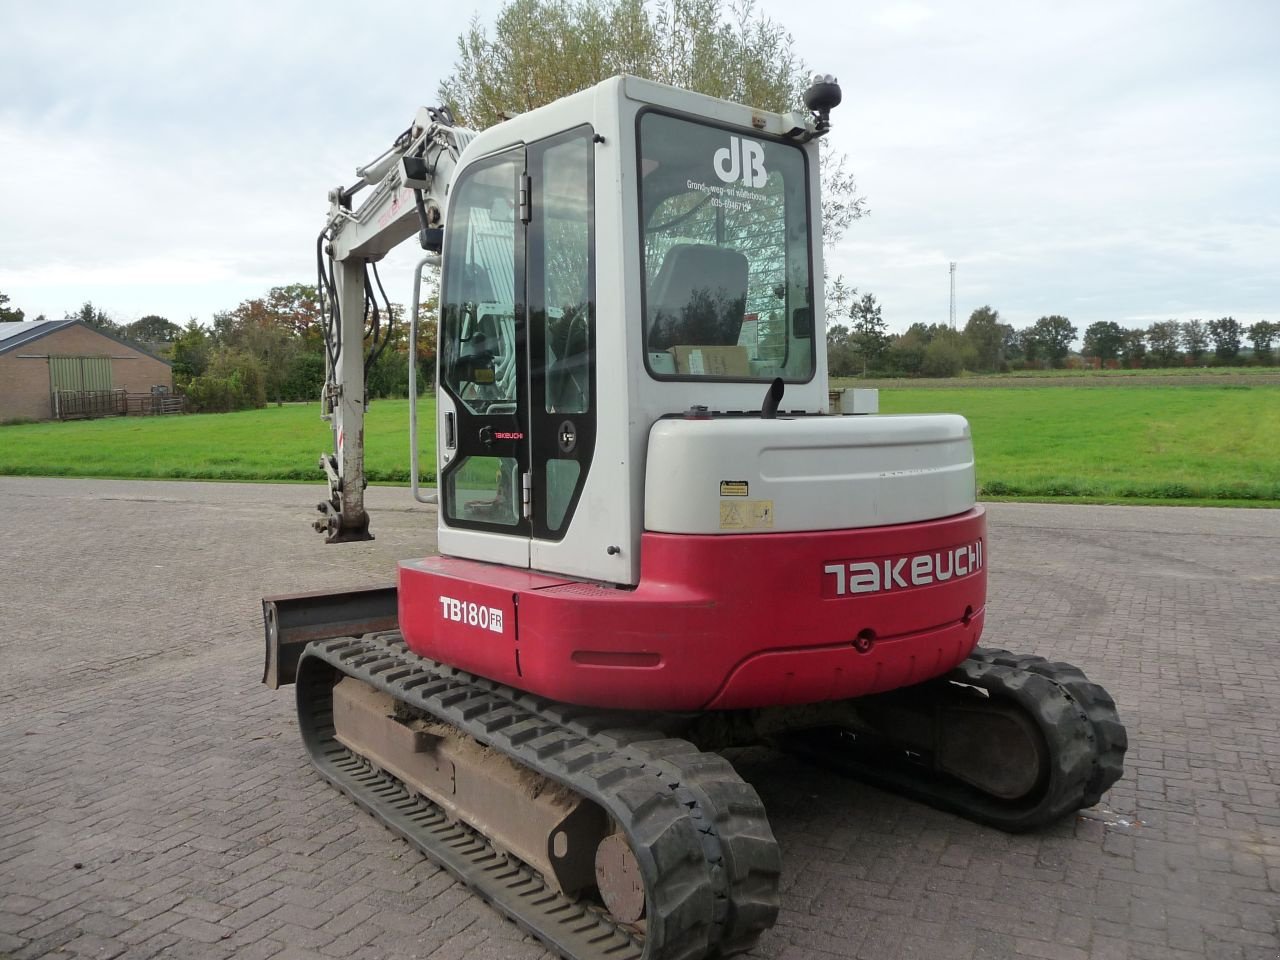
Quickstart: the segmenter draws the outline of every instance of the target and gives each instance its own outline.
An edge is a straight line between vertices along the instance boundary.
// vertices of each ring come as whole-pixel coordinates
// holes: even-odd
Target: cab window
[[[639,120],[643,273],[645,278],[644,338],[648,370],[657,377],[668,377],[806,381],[814,374],[814,355],[806,156],[798,146],[648,111]]]

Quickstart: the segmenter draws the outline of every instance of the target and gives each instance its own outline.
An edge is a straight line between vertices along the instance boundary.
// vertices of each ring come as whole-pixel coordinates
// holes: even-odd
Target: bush
[[[189,410],[196,413],[225,412],[248,409],[253,406],[243,385],[237,377],[216,377],[207,375],[192,378],[184,388]]]
[[[193,377],[182,388],[193,412],[225,412],[264,407],[266,403],[266,374],[262,362],[252,354],[236,351],[220,351],[213,358],[205,375]]]
[[[926,346],[920,370],[925,377],[954,377],[959,375],[964,365],[962,349],[948,338],[939,337]]]
[[[289,401],[315,401],[320,397],[324,382],[325,370],[325,358],[323,352],[300,352],[291,359],[287,374],[281,387],[282,399]]]

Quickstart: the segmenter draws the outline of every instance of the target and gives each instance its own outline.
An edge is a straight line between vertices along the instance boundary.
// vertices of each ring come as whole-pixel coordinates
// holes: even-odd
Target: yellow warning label
[[[720,529],[762,529],[774,527],[773,500],[740,501],[720,501]]]
[[[722,480],[720,483],[720,496],[745,497],[749,495],[749,486],[747,481],[742,481]]]

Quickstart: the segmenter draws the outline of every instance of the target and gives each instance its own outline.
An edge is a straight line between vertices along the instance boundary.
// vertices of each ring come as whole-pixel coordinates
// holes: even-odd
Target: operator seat
[[[732,346],[737,344],[744,318],[748,279],[748,260],[740,251],[708,244],[678,243],[669,248],[658,273],[648,290],[647,311],[648,346],[650,350],[661,351],[677,345]]]

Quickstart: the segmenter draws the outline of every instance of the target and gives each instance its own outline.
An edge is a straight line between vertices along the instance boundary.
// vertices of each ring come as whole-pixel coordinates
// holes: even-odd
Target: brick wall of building
[[[51,418],[50,385],[47,355],[64,356],[111,356],[113,387],[133,393],[149,393],[152,385],[164,385],[173,390],[172,371],[169,365],[147,354],[100,334],[88,327],[76,324],[16,347],[0,356],[0,422],[19,419],[42,420]]]

